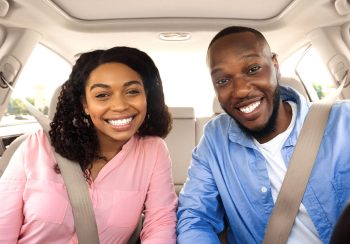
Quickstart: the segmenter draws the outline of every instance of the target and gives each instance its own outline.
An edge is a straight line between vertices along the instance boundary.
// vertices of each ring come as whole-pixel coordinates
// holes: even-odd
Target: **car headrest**
[[[212,107],[214,115],[215,114],[219,114],[224,112],[224,111],[221,106],[218,100],[217,96],[215,96],[213,100],[213,107]]]
[[[193,119],[195,118],[194,109],[193,107],[169,107],[169,112],[171,113],[173,118],[182,119]]]
[[[309,96],[306,89],[305,88],[301,81],[298,80],[294,78],[290,77],[281,77],[279,80],[279,84],[281,85],[290,87],[295,89],[296,90],[308,100],[309,100]]]
[[[50,120],[52,120],[56,112],[57,102],[58,104],[58,98],[60,94],[61,90],[61,86],[60,86],[56,88],[51,99],[49,108],[48,112],[48,116]]]

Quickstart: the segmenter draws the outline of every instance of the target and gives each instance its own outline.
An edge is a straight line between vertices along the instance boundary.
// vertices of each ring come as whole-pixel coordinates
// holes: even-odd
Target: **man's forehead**
[[[242,56],[270,56],[270,50],[268,44],[264,40],[260,39],[254,34],[250,32],[243,32],[241,33],[236,33],[227,35],[222,37],[214,42],[208,51],[208,58],[209,64],[213,62],[215,63],[217,58],[221,59],[226,56],[229,56],[230,54]]]
[[[217,51],[221,49],[232,49],[243,50],[252,49],[252,50],[265,48],[263,47],[266,46],[264,41],[257,37],[254,33],[248,32],[242,32],[238,33],[234,33],[226,35],[216,40],[212,45],[209,50],[210,51]]]

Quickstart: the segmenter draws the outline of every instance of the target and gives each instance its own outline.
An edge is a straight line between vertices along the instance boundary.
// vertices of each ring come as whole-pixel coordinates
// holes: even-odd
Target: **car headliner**
[[[52,49],[72,63],[74,62],[76,54],[98,48],[105,48],[117,45],[126,45],[136,47],[155,55],[174,53],[186,55],[198,55],[201,59],[205,54],[209,42],[216,32],[229,25],[247,25],[261,30],[267,37],[273,50],[283,59],[307,42],[306,37],[308,32],[320,26],[339,25],[350,20],[349,15],[339,15],[335,9],[333,0],[320,0],[316,1],[302,0],[237,0],[233,1],[223,0],[193,0],[189,1],[181,0],[176,1],[156,0],[139,1],[135,0],[124,1],[118,0],[31,0],[11,0],[10,9],[5,17],[0,18],[0,24],[7,26],[29,28],[42,34],[41,43]],[[184,41],[165,41],[158,38],[161,32],[171,33],[190,33],[191,39]]]

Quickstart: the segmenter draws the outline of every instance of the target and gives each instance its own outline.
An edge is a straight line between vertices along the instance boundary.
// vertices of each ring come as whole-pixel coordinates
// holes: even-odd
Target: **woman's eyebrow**
[[[96,88],[102,88],[107,89],[111,88],[111,86],[106,84],[100,83],[96,83],[94,84],[90,87],[90,91]],[[132,81],[128,81],[123,84],[124,88],[125,87],[133,85],[138,85],[143,86],[143,82],[138,80],[130,80]]]
[[[144,86],[142,85],[144,85],[142,81],[136,80],[132,80],[130,81],[129,81],[123,84],[125,85],[122,86],[130,86],[135,84],[136,85]]]
[[[94,89],[95,88],[110,88],[110,86],[102,83],[97,83],[93,84],[90,88],[90,91]]]

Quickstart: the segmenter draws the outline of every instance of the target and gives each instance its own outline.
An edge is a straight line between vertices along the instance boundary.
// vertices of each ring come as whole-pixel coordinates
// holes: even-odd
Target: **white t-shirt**
[[[267,169],[270,181],[272,196],[275,203],[279,192],[285,175],[287,170],[286,165],[282,156],[281,150],[284,144],[291,132],[294,127],[296,118],[297,111],[297,107],[295,103],[288,101],[292,109],[292,118],[291,122],[289,126],[285,131],[266,143],[261,144],[256,140],[254,138],[254,142],[260,151],[267,161]],[[288,244],[311,243],[322,243],[320,239],[316,229],[307,212],[303,204],[301,204],[293,226],[288,240]]]

